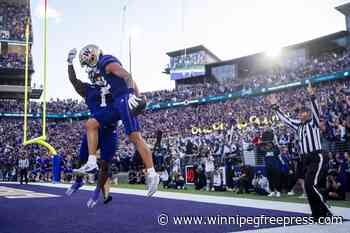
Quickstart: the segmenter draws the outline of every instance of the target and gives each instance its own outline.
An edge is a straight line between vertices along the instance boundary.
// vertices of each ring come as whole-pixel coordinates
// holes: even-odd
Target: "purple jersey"
[[[107,65],[111,63],[116,63],[122,66],[121,62],[115,57],[111,55],[102,55],[99,59],[99,61],[97,65],[97,67],[101,75],[104,79],[110,86],[110,91],[113,97],[114,98],[118,97],[122,95],[127,94],[130,92],[128,87],[127,84],[124,79],[113,74],[107,73],[106,70]]]
[[[92,115],[102,110],[104,110],[112,106],[113,101],[111,93],[109,91],[109,85],[103,86],[96,85],[85,83],[86,88],[85,86],[86,92],[85,101]]]
[[[118,120],[118,116],[116,112],[113,108],[113,99],[111,94],[109,85],[105,83],[105,84],[101,86],[100,85],[86,84],[86,90],[85,101],[91,113],[91,116],[97,120],[101,125],[103,127],[115,127]]]

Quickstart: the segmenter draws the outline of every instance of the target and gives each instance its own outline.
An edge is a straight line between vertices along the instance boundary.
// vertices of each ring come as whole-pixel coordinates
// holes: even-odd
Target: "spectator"
[[[207,184],[207,191],[214,191],[213,182],[215,166],[214,165],[214,157],[210,154],[209,153],[205,159],[205,169]]]
[[[279,158],[280,154],[280,151],[277,146],[273,144],[274,136],[272,132],[273,131],[268,130],[263,133],[262,138],[262,144],[258,149],[258,153],[263,154],[265,158],[265,162],[267,178],[269,182],[269,186],[271,190],[269,197],[280,197],[281,186],[282,166],[281,162]]]
[[[327,186],[326,184],[327,192],[327,196],[329,200],[345,200],[345,189],[343,185],[338,181],[338,175],[336,171],[335,170],[331,170],[328,175],[327,178]]]
[[[226,191],[226,187],[224,186],[223,173],[221,169],[216,168],[213,174],[213,186],[215,191]]]
[[[160,180],[163,186],[163,188],[168,188],[169,180],[169,175],[167,170],[163,167],[162,167],[160,175]]]
[[[202,190],[206,185],[206,179],[204,169],[202,165],[198,165],[200,166],[196,166],[195,169],[194,181],[195,189],[198,190]]]
[[[246,166],[242,166],[241,169],[240,176],[236,178],[238,182],[238,189],[237,194],[249,193],[250,192],[249,190],[251,183],[252,180],[250,176],[250,172],[248,167]]]
[[[269,183],[267,179],[262,173],[260,170],[258,170],[253,180],[252,181],[252,185],[254,189],[255,192],[260,195],[266,196],[270,194],[270,192]]]
[[[156,155],[158,161],[168,170],[170,177],[184,176],[185,166],[197,164],[199,169],[195,179],[196,187],[201,189],[208,184],[211,188],[210,179],[207,183],[205,172],[202,168],[202,159],[208,150],[213,157],[215,165],[224,166],[226,170],[226,181],[228,188],[239,187],[239,179],[233,182],[234,171],[242,159],[247,144],[251,153],[255,153],[254,144],[260,145],[261,139],[260,135],[267,129],[272,129],[279,143],[287,146],[294,165],[300,168],[291,168],[290,159],[288,165],[290,179],[293,171],[301,187],[303,170],[298,161],[294,136],[291,131],[274,120],[268,110],[268,105],[263,96],[254,96],[212,103],[157,110],[149,110],[144,114],[140,116],[141,127],[149,144],[155,144],[155,129],[163,131],[162,145]],[[277,70],[268,70],[261,72],[252,71],[247,77],[223,84],[213,83],[205,83],[187,86],[179,86],[173,90],[165,90],[146,93],[150,102],[155,103],[174,99],[181,101],[211,95],[219,95],[235,90],[240,91],[244,85],[246,90],[274,83],[282,83],[305,78],[311,75],[328,73],[341,70],[350,66],[350,51],[343,51],[335,56],[331,53],[285,66]],[[323,144],[328,144],[325,149],[332,154],[332,166],[338,170],[341,159],[348,165],[349,160],[346,154],[349,150],[350,100],[346,93],[350,82],[346,80],[326,82],[320,83],[317,93],[321,101],[322,120],[320,124]],[[22,119],[2,117],[0,121],[0,168],[2,175],[2,179],[11,179],[11,173],[19,158],[23,155],[18,146],[21,142],[23,123]],[[63,161],[68,162],[70,157],[73,165],[77,160],[77,152],[79,148],[79,141],[84,129],[84,123],[83,119],[48,120],[48,142],[60,149],[64,144],[65,150]],[[32,161],[31,175],[35,180],[50,181],[50,159],[43,157],[37,161],[33,158],[46,154],[44,149],[34,145],[29,145],[26,149]],[[114,163],[115,171],[129,171],[132,164],[137,162],[134,156],[134,148],[129,143],[125,143],[125,135],[121,134],[121,145]],[[88,109],[81,101],[52,99],[47,104],[48,113],[55,113],[59,114],[84,112]],[[305,88],[301,87],[281,92],[276,94],[281,100],[281,108],[294,109],[306,96]],[[23,104],[15,100],[0,100],[0,112],[23,112]],[[35,119],[30,119],[29,124],[29,137],[36,137],[41,135],[41,123]],[[2,56],[4,67],[8,59],[20,65],[22,59],[19,55],[9,54]],[[41,113],[41,103],[30,101],[29,108],[32,113]],[[224,127],[213,131],[212,125],[222,123]],[[250,122],[251,117],[259,117],[260,124]],[[142,182],[142,172],[133,169],[138,174],[137,179]],[[200,128],[201,132],[193,133],[192,128]],[[345,167],[345,176],[350,173]],[[65,180],[69,180],[68,176],[64,176]],[[297,192],[297,186],[293,189]],[[291,114],[296,115],[292,110]]]

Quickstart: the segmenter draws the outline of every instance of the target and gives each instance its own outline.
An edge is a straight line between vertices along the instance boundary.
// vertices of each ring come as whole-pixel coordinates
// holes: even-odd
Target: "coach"
[[[326,157],[322,152],[319,123],[320,123],[320,114],[315,95],[315,90],[309,83],[307,90],[310,97],[311,105],[311,109],[305,106],[301,107],[298,111],[298,119],[292,119],[290,118],[280,110],[277,104],[277,97],[273,94],[267,97],[267,100],[270,104],[272,108],[282,122],[294,130],[297,135],[299,146],[304,168],[306,173],[305,176],[305,188],[312,214],[316,223],[320,217],[326,217],[332,215],[322,193],[325,189],[327,171],[326,166]]]

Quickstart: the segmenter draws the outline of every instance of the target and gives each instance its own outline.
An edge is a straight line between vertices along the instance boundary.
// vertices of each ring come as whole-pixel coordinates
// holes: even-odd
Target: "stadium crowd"
[[[245,78],[241,80],[233,80],[224,84],[212,83],[205,83],[193,85],[179,86],[173,90],[165,90],[143,93],[148,99],[149,103],[156,103],[166,101],[182,101],[205,96],[210,96],[221,95],[228,92],[243,91],[248,91],[255,88],[270,86],[298,80],[303,79],[307,77],[335,72],[344,70],[350,66],[350,52],[347,50],[341,53],[332,52],[323,54],[322,56],[304,61],[295,60],[294,63],[289,63],[285,66],[277,66],[267,71],[256,73],[252,72]],[[64,100],[57,99],[55,100],[51,99],[48,103],[48,113],[71,113],[88,111],[83,101],[71,100],[72,99]],[[0,55],[0,67],[15,68],[24,68],[24,59],[22,55],[10,54],[6,56]],[[23,105],[19,104],[15,101],[7,100],[0,100],[0,112],[23,112]],[[40,112],[41,106],[35,102],[31,102],[31,112]]]
[[[50,99],[47,103],[47,113],[54,114],[74,113],[81,112],[86,112],[87,108],[84,102],[82,101],[75,100],[71,99],[59,100],[61,99]],[[19,100],[7,99],[5,100],[1,100],[0,103],[0,112],[12,112],[19,113],[24,112],[24,103]],[[29,106],[29,112],[34,113],[40,113],[42,109],[42,104],[39,102],[30,101]]]
[[[22,5],[12,4],[8,2],[0,2],[0,40],[13,41],[25,41],[25,21],[26,17],[30,15],[28,7]],[[25,55],[17,53],[13,51],[5,52],[5,54],[2,49],[0,56],[0,68],[5,69],[24,69],[25,65]],[[30,69],[33,69],[32,59],[30,57]],[[30,41],[32,41],[32,30],[30,36]]]
[[[174,90],[165,90],[145,93],[149,100],[155,102],[171,100],[174,101],[182,101],[203,96],[218,95],[228,92],[233,92],[243,90],[248,90],[256,88],[282,84],[288,82],[301,80],[313,76],[331,73],[347,69],[350,65],[350,52],[347,50],[337,53],[335,52],[331,52],[325,53],[318,57],[302,60],[294,59],[293,62],[287,62],[282,65],[276,65],[263,71],[262,70],[256,71],[250,71],[244,79],[238,80],[233,80],[230,82],[218,84],[216,83],[207,83],[185,86],[180,86]]]
[[[252,73],[242,80],[235,80],[223,84],[213,83],[207,83],[184,86],[180,86],[173,90],[165,90],[142,93],[148,97],[149,103],[156,103],[164,101],[182,101],[205,96],[210,96],[221,95],[228,92],[243,91],[248,91],[251,89],[268,86],[273,84],[275,85],[306,78],[311,76],[331,73],[344,70],[350,66],[350,51],[345,51],[341,53],[327,53],[317,58],[313,58],[306,61],[300,61],[296,60],[297,64],[293,63],[283,67],[279,66],[271,69],[267,72]],[[57,100],[50,100],[48,104],[48,113],[70,113],[87,111],[86,105],[82,101],[72,100],[71,99],[65,100],[55,99]],[[24,60],[23,56],[12,54],[5,56],[0,55],[0,67],[8,67],[19,68],[24,67]],[[23,105],[19,104],[15,101],[7,100],[0,100],[0,112],[23,112]],[[32,112],[40,112],[41,107],[38,103],[32,102],[31,105]]]
[[[280,169],[284,170],[289,183],[293,183],[287,174],[295,174],[295,167],[293,161],[298,160],[295,145],[295,139],[291,131],[275,119],[264,96],[258,96],[201,105],[194,105],[178,108],[172,108],[154,111],[149,110],[140,117],[143,133],[153,149],[156,166],[161,173],[164,187],[185,188],[184,175],[185,165],[194,165],[195,171],[194,181],[197,189],[222,190],[225,183],[227,188],[242,193],[253,189],[252,183],[257,184],[255,173],[251,168],[242,165],[243,151],[254,151],[256,146],[261,142],[261,135],[264,130],[271,129],[275,132],[276,140],[286,155]],[[329,153],[330,163],[329,183],[341,184],[342,190],[349,190],[349,160],[348,156],[350,136],[350,95],[349,80],[326,82],[317,87],[317,95],[322,110],[323,148]],[[32,180],[49,180],[50,162],[45,151],[37,146],[31,146],[24,150],[21,146],[23,124],[21,120],[15,119],[1,118],[0,123],[0,156],[1,178],[7,180],[16,179],[16,164],[19,155],[25,154],[30,158]],[[71,171],[77,159],[80,139],[84,130],[83,121],[73,120],[69,121],[53,121],[49,123],[48,136],[49,142],[58,149],[63,159],[62,168],[63,179],[68,181],[71,177]],[[125,136],[121,133],[121,144],[118,152],[113,159],[113,167],[115,171],[130,171],[130,183],[143,182],[140,162],[133,149],[132,145],[125,140]],[[293,116],[297,114],[293,110],[307,99],[305,88],[299,88],[278,93],[281,108]],[[31,137],[40,136],[40,121],[31,121],[30,126]],[[162,143],[156,144],[156,129],[163,132]],[[225,167],[226,175],[226,181],[221,180],[222,172],[219,167]],[[293,185],[288,185],[284,190],[289,193]],[[255,116],[261,120],[248,120]],[[8,104],[6,109],[11,110],[12,105]],[[72,106],[77,102],[71,101]],[[290,168],[286,164],[291,164]]]
[[[25,21],[26,17],[30,16],[30,9],[26,6],[8,3],[9,2],[1,2],[0,5],[0,34],[1,38],[0,39],[11,40],[23,41],[25,38]],[[29,36],[32,38],[32,35]]]
[[[14,53],[9,53],[7,54],[0,54],[0,68],[7,69],[24,69],[25,65],[25,56],[20,54]],[[31,58],[30,61],[29,65],[30,69],[33,69],[33,64],[32,66]]]
[[[288,193],[292,191],[296,179],[298,155],[293,133],[276,119],[263,95],[220,102],[157,110],[148,110],[140,117],[141,127],[147,141],[152,147],[157,170],[161,172],[161,177],[164,187],[185,188],[185,165],[193,165],[194,171],[193,181],[196,189],[219,190],[231,189],[240,193],[252,190],[264,194],[268,193],[268,183],[262,173],[243,165],[244,153],[249,152],[257,153],[262,133],[269,129],[273,130],[281,151],[281,161],[280,168],[284,175],[283,189]],[[221,95],[228,92],[243,91],[305,79],[312,76],[332,73],[350,68],[350,51],[346,50],[342,52],[329,52],[317,57],[306,60],[295,59],[291,62],[271,66],[263,70],[256,71],[252,70],[243,78],[225,83],[205,83],[178,87],[173,90],[165,90],[144,93],[151,104],[163,101],[181,101],[206,96]],[[340,81],[324,82],[317,86],[317,94],[322,112],[321,130],[324,149],[329,155],[329,186],[331,191],[350,190],[349,179],[350,105],[350,80]],[[20,156],[26,156],[30,159],[31,180],[50,181],[51,161],[44,149],[34,144],[25,148],[21,147],[23,128],[23,120],[3,117],[0,121],[0,180],[16,180],[18,173],[17,163]],[[50,121],[48,127],[48,140],[59,152],[62,157],[62,178],[66,181],[70,181],[73,169],[77,160],[80,140],[84,132],[84,121],[75,119]],[[26,7],[19,7],[6,3],[0,3],[0,34],[3,39],[24,40],[24,19],[28,12]],[[135,155],[133,147],[126,139],[122,132],[118,153],[112,158],[113,171],[129,171],[129,183],[143,183],[144,179],[139,157]],[[278,93],[280,106],[292,116],[296,115],[294,109],[307,100],[306,88],[297,88]],[[60,114],[83,112],[87,111],[86,105],[81,101],[69,99],[51,99],[47,105],[47,113]],[[0,68],[24,68],[24,56],[12,53],[0,56]],[[0,100],[0,113],[9,112],[20,113],[24,111],[23,104],[16,100]],[[180,67],[188,63],[201,64],[206,60],[201,53],[173,60],[171,64],[172,68]],[[29,126],[30,138],[40,136],[41,132],[41,124],[39,120],[31,120]],[[28,111],[40,114],[42,107],[40,102],[30,102]],[[155,138],[158,130],[164,134],[161,143]],[[224,173],[227,178],[223,181]]]

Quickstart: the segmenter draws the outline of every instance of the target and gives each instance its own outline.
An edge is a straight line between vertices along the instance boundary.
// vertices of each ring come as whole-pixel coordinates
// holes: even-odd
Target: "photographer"
[[[194,181],[195,189],[198,190],[202,190],[206,185],[206,179],[204,169],[202,164],[196,165],[194,165],[195,173],[194,177]]]
[[[253,175],[251,171],[251,167],[247,166],[241,166],[240,170],[240,174],[239,177],[235,177],[234,180],[234,181],[238,182],[238,189],[237,194],[249,193],[249,189],[251,186],[252,177]]]
[[[327,177],[327,181],[326,188],[327,198],[330,200],[345,200],[345,191],[344,187],[339,180],[337,171],[333,170],[330,170]]]
[[[270,193],[269,183],[267,179],[262,173],[260,170],[258,170],[254,177],[253,181],[252,179],[252,184],[254,188],[254,190],[257,194],[261,195],[266,196]]]

